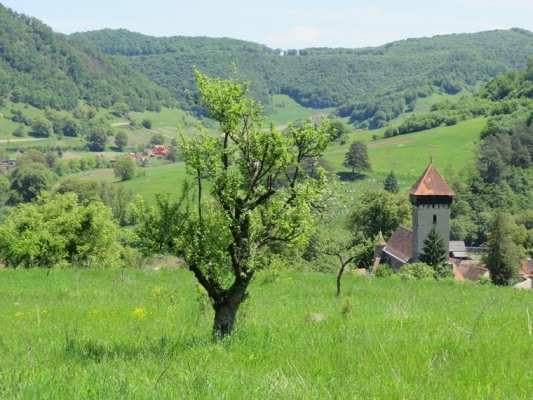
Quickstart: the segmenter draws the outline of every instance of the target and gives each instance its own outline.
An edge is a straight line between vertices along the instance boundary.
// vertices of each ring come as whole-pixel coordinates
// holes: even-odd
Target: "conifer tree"
[[[487,268],[489,269],[492,282],[497,285],[509,285],[517,269],[519,261],[516,247],[512,240],[512,228],[511,223],[505,214],[501,212],[497,212],[493,217],[488,234],[488,240],[487,244],[489,249],[486,261]]]
[[[419,255],[420,261],[424,262],[429,265],[433,267],[435,270],[446,261],[447,256],[446,251],[447,251],[445,241],[439,233],[437,229],[436,225],[433,225],[426,238],[424,241],[423,252]]]
[[[397,194],[399,191],[398,182],[395,175],[393,171],[391,171],[387,176],[385,179],[384,184],[384,189],[389,192]]]

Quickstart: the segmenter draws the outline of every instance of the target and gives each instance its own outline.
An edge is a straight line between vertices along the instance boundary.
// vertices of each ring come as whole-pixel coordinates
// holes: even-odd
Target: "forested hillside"
[[[282,51],[253,43],[231,39],[193,38],[185,37],[155,38],[123,30],[106,30],[72,34],[73,40],[124,60],[152,81],[170,90],[184,108],[195,107],[187,97],[194,87],[193,70],[194,66],[209,75],[227,77],[231,72],[231,64],[235,63],[241,79],[252,81],[251,93],[269,107],[270,94],[287,94],[303,105],[315,107],[338,107],[337,112],[341,117],[349,117],[353,123],[361,127],[378,128],[403,112],[412,110],[417,99],[439,91],[453,94],[462,91],[473,91],[491,78],[510,69],[520,69],[526,66],[528,56],[533,53],[533,33],[519,29],[450,35],[399,41],[375,48],[351,49],[314,48]]]
[[[34,18],[16,13],[0,4],[0,101],[6,99],[29,104],[41,109],[47,108],[73,110],[81,99],[93,107],[110,107],[119,102],[127,104],[130,109],[139,111],[160,109],[162,105],[173,104],[172,96],[165,90],[152,83],[144,76],[119,59],[101,55],[98,51],[83,50],[64,35],[56,34],[42,22]]]

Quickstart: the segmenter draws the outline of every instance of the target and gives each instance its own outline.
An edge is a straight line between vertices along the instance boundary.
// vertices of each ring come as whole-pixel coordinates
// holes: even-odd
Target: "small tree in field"
[[[196,71],[199,102],[220,125],[220,134],[215,136],[205,133],[188,139],[182,137],[182,153],[188,172],[195,177],[197,183],[193,203],[184,198],[192,189],[185,187],[182,202],[173,203],[165,196],[159,196],[158,204],[153,208],[142,202],[138,204],[140,223],[138,230],[144,252],[169,251],[184,258],[188,267],[207,292],[215,312],[212,337],[218,338],[231,333],[239,307],[246,297],[249,284],[257,270],[268,266],[263,255],[268,245],[277,242],[293,244],[306,240],[313,226],[314,216],[324,203],[322,197],[327,183],[324,170],[317,165],[311,176],[304,173],[300,165],[309,160],[316,161],[326,148],[330,140],[326,121],[317,127],[310,120],[299,127],[291,125],[282,133],[272,125],[266,129],[262,125],[262,106],[245,97],[247,86],[239,83],[235,77],[227,80],[214,79]],[[204,178],[210,179],[209,196],[204,195]],[[163,228],[157,224],[158,220],[164,223]]]
[[[366,267],[364,260],[367,252],[368,254],[369,246],[373,251],[373,244],[371,240],[360,238],[355,239],[347,235],[343,236],[337,229],[318,234],[314,245],[318,254],[335,257],[338,261],[337,286],[336,296],[341,296],[341,279],[347,267],[351,264],[356,266]]]
[[[366,144],[361,141],[356,141],[351,144],[348,152],[345,157],[345,160],[343,164],[346,167],[352,167],[352,175],[355,171],[355,169],[362,171],[370,171],[372,170],[368,155],[368,149]]]
[[[391,171],[387,176],[384,181],[384,189],[389,192],[392,193],[397,194],[399,191],[398,182],[396,177],[393,171]]]
[[[134,178],[137,170],[137,162],[132,156],[126,155],[119,158],[114,165],[114,175],[118,178],[123,181],[129,180]]]

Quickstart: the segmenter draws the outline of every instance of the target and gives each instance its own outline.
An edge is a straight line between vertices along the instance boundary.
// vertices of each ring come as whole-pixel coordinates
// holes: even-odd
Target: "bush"
[[[446,265],[442,265],[440,264],[435,267],[434,272],[434,277],[438,279],[451,278],[455,277],[454,276],[452,268]]]
[[[415,263],[409,263],[402,266],[397,274],[403,279],[409,280],[416,279],[433,278],[435,272],[433,268],[425,263],[421,262]]]
[[[392,276],[394,272],[393,271],[388,264],[380,264],[373,270],[374,276],[375,276],[380,278]]]

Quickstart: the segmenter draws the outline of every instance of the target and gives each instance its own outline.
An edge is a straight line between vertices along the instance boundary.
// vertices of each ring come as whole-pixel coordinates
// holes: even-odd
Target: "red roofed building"
[[[375,259],[380,258],[380,262],[387,262],[394,269],[398,269],[404,264],[409,262],[418,261],[425,240],[433,225],[436,225],[438,231],[446,244],[446,258],[448,258],[449,246],[450,214],[450,209],[455,193],[449,186],[431,162],[422,175],[411,188],[409,193],[412,206],[412,213],[413,229],[411,230],[400,225],[386,243],[385,247],[380,249],[376,245],[376,250]]]
[[[438,231],[446,244],[446,257],[448,257],[449,247],[450,217],[450,209],[455,193],[449,186],[439,173],[433,164],[430,163],[423,175],[417,181],[410,190],[410,201],[413,207],[413,219],[412,260],[418,260],[423,248],[423,243],[427,236],[433,225],[436,225]]]
[[[153,145],[152,150],[152,155],[157,157],[164,156],[168,153],[168,149],[166,145]]]

